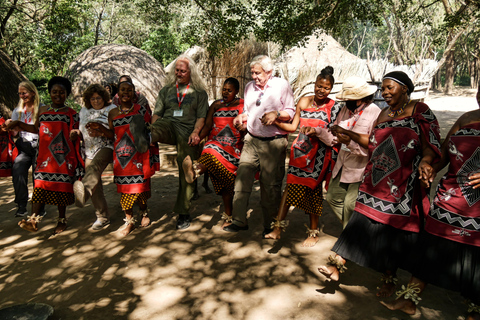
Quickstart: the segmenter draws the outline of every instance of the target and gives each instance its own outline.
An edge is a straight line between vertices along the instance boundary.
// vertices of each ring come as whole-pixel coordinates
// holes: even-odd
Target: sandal
[[[21,227],[21,228],[31,232],[36,232],[38,229],[37,224],[42,220],[42,216],[41,216],[34,213],[32,215],[27,217],[27,220],[23,219],[17,224]]]

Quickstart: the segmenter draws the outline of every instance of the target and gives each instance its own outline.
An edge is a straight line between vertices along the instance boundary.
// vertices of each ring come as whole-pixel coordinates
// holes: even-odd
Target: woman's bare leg
[[[313,230],[313,232],[310,232],[309,235],[302,245],[304,247],[313,247],[319,240],[319,236],[318,225],[319,217],[316,215],[312,213],[309,214],[310,220],[310,230]]]
[[[286,204],[286,200],[288,195],[288,183],[287,185],[282,196],[278,214],[276,220],[278,221],[284,221],[288,213],[290,206]],[[281,237],[282,228],[278,226],[273,227],[273,231],[265,235],[266,240],[267,239],[280,239]]]

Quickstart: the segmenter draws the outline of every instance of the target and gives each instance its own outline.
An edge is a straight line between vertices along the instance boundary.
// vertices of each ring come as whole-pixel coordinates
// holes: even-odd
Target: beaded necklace
[[[404,104],[400,109],[396,110],[392,110],[390,105],[389,110],[391,111],[388,114],[389,117],[393,118],[404,113],[404,110],[407,105],[410,101],[411,100],[409,100],[404,103]]]
[[[47,107],[47,111],[49,111],[54,110],[52,111],[57,112],[61,109],[65,107],[66,106],[62,106],[58,108],[54,108],[52,105],[49,105],[48,109]]]
[[[132,104],[132,106],[127,110],[125,110],[121,109],[121,106],[118,106],[119,112],[121,114],[127,114],[131,112],[134,107],[134,104]]]

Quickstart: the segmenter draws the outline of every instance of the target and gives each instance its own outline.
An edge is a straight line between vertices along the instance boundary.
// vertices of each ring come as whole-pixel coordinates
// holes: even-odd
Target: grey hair
[[[175,84],[177,80],[175,74],[175,69],[177,61],[181,60],[188,61],[188,65],[190,72],[190,83],[192,88],[196,90],[202,90],[207,91],[207,87],[201,76],[197,66],[193,59],[187,55],[183,54],[178,56],[176,60],[172,63],[172,66],[168,72],[166,77],[166,81],[165,86],[169,86]]]
[[[265,72],[269,72],[269,71],[273,70],[273,63],[271,59],[268,56],[264,55],[259,55],[254,57],[250,64],[250,67],[252,67],[256,65],[260,65]]]

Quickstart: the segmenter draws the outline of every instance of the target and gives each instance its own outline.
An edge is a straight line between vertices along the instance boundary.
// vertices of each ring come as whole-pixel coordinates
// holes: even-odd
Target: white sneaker
[[[110,221],[109,220],[102,222],[102,221],[97,219],[93,224],[91,228],[93,229],[91,230],[100,230],[109,225],[110,223]]]

